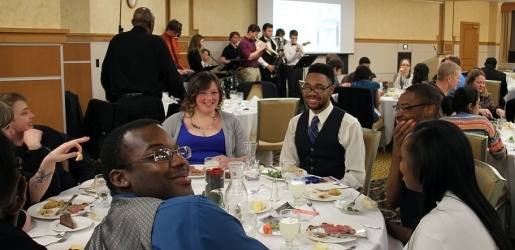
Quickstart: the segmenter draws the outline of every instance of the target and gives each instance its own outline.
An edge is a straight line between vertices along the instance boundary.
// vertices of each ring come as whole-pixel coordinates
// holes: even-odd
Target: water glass
[[[306,188],[306,181],[304,177],[300,177],[296,176],[291,179],[288,186],[290,191],[294,198],[293,206],[300,206],[304,204],[300,200],[300,198],[304,192]]]
[[[219,166],[219,164],[218,160],[215,159],[215,157],[206,157],[204,160],[204,168],[206,169],[215,168]]]
[[[236,108],[237,104],[237,91],[235,90],[231,90],[230,93],[230,105],[232,109]]]
[[[258,193],[260,189],[260,173],[259,160],[254,160],[252,161],[247,161],[246,163],[247,165],[245,170],[244,171],[244,184],[247,189],[248,193],[255,194],[253,193]]]
[[[500,133],[501,132],[507,127],[507,120],[504,118],[501,118],[497,119],[497,129]]]
[[[293,244],[293,240],[298,234],[300,230],[300,213],[293,209],[285,209],[279,212],[280,223],[279,223],[281,235],[285,238],[286,244],[282,245],[280,249],[288,250],[293,249],[298,249],[296,245]]]
[[[241,223],[244,230],[247,235],[247,236],[255,238],[254,237],[256,236],[257,228],[257,218],[256,214],[248,212],[244,212],[236,215],[236,219],[237,217]]]
[[[289,161],[281,161],[280,163],[281,169],[281,173],[283,180],[284,178],[285,184],[284,189],[288,190],[289,179],[290,181],[296,174],[297,167],[296,165],[296,161],[292,160],[287,160]]]
[[[237,92],[236,95],[236,100],[238,107],[239,108],[240,108],[243,101],[244,94],[242,93],[244,92]]]
[[[107,201],[108,197],[110,192],[108,187],[107,186],[105,179],[104,179],[102,174],[99,174],[95,176],[94,183],[95,191],[98,196],[102,198],[102,200],[100,204],[98,205],[101,207],[109,207],[110,205]]]

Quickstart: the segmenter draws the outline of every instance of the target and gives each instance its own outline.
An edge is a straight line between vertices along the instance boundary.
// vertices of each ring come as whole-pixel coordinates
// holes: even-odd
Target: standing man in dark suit
[[[135,10],[132,21],[133,29],[115,36],[111,40],[102,65],[101,82],[106,94],[106,100],[117,103],[117,119],[120,124],[142,118],[149,118],[164,121],[165,113],[161,99],[163,92],[167,92],[177,98],[182,98],[185,92],[184,86],[163,39],[157,35],[152,35],[155,17],[148,8],[142,7]]]
[[[281,60],[274,54],[267,49],[261,56],[258,60],[260,67],[261,81],[267,81],[272,82],[276,85],[277,93],[280,93],[280,79],[279,70],[276,66],[276,60]],[[263,31],[263,35],[259,40],[266,44],[272,50],[277,52],[278,47],[279,48],[274,39],[272,39],[273,29],[273,25],[269,23],[264,23],[262,31]]]
[[[504,97],[508,92],[506,78],[506,74],[502,72],[496,70],[497,61],[494,57],[491,57],[487,58],[484,64],[485,67],[481,69],[484,71],[487,80],[491,80],[500,81],[501,83],[499,102],[499,106],[503,108],[505,107],[505,104]]]

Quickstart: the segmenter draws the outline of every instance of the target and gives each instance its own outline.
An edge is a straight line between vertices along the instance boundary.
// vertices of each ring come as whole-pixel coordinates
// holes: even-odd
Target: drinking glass
[[[257,218],[256,214],[248,212],[244,212],[236,215],[236,219],[237,217],[241,223],[244,230],[247,235],[247,236],[255,238],[257,229]]]
[[[504,118],[501,118],[497,119],[497,129],[500,133],[506,128],[507,124],[507,120]]]
[[[293,206],[299,206],[304,205],[302,204],[304,203],[299,200],[306,188],[306,181],[304,177],[299,177],[297,176],[292,178],[289,182],[289,189],[294,198]]]
[[[105,179],[104,179],[102,174],[99,174],[95,176],[94,183],[95,191],[98,196],[102,198],[102,200],[100,204],[98,205],[101,207],[109,207],[110,205],[107,201],[109,194],[109,188],[107,187]]]
[[[293,240],[298,234],[300,230],[300,213],[293,209],[285,209],[279,212],[280,219],[280,223],[279,223],[281,235],[285,238],[286,244],[282,245],[280,249],[285,250],[298,249],[296,245],[293,244]]]
[[[243,92],[237,92],[236,97],[236,101],[238,106],[236,107],[241,108],[241,105],[243,101],[243,96],[244,96]]]
[[[214,168],[219,166],[219,163],[216,159],[215,161],[215,157],[205,157],[204,162],[204,168],[207,169]]]
[[[259,192],[261,183],[260,182],[260,173],[259,160],[254,160],[252,161],[247,161],[246,164],[247,165],[245,170],[244,171],[244,184],[247,189],[248,192],[252,194]]]
[[[280,165],[281,167],[281,173],[283,180],[284,178],[285,184],[284,189],[288,190],[288,188],[289,180],[290,180],[295,176],[297,168],[296,165],[296,161],[292,160],[287,160],[289,161],[281,161]]]

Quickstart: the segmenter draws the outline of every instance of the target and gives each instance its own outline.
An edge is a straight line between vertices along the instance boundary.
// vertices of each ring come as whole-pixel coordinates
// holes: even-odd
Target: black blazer
[[[500,96],[500,105],[503,109],[504,108],[504,104],[505,102],[503,98],[508,92],[506,78],[506,74],[502,72],[498,71],[492,66],[488,65],[483,68],[482,69],[486,75],[486,79],[489,80],[501,81]]]

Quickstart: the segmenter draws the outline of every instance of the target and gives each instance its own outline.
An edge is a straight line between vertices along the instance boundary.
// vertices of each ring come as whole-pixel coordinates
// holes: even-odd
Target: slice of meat
[[[69,228],[74,229],[75,227],[75,225],[71,216],[69,213],[67,213],[60,216],[60,224],[61,224]]]

